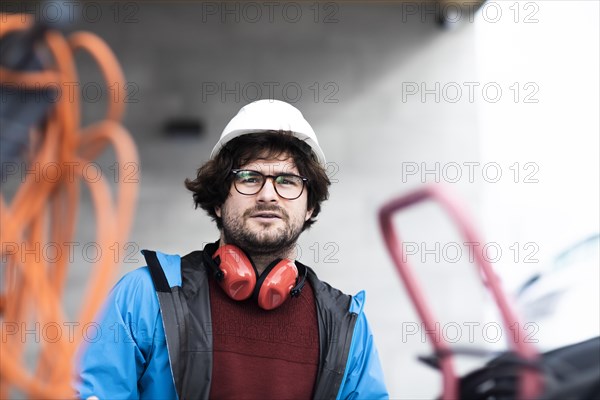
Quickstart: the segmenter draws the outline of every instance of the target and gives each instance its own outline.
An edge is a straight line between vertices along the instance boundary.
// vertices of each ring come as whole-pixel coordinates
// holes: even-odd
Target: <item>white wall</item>
[[[523,263],[523,254],[530,254],[539,249],[534,258],[543,263],[571,244],[599,230],[599,183],[599,60],[598,1],[545,2],[519,3],[519,16],[515,14],[516,8],[508,3],[500,3],[504,18],[497,23],[488,23],[481,17],[476,25],[476,49],[479,77],[482,82],[496,82],[505,89],[501,100],[496,103],[480,101],[482,157],[483,162],[497,162],[504,167],[504,175],[498,183],[485,185],[483,218],[487,234],[499,241],[524,244],[530,242],[536,246],[523,251],[518,264],[508,264],[500,270],[508,282],[517,282],[528,272],[541,266],[534,263]],[[515,81],[521,90],[515,103]],[[520,176],[514,175],[519,162]]]

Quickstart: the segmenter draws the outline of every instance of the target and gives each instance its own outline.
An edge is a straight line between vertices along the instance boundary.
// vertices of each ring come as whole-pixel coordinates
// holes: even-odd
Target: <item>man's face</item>
[[[222,218],[224,239],[227,243],[236,245],[253,254],[270,254],[289,250],[294,247],[304,224],[312,215],[312,210],[307,210],[307,188],[305,187],[301,196],[293,200],[288,200],[281,197],[275,191],[273,179],[267,179],[263,187],[256,195],[245,195],[238,192],[232,183],[229,194],[222,207],[215,207],[216,215]],[[259,159],[241,166],[240,169],[247,169],[260,172],[265,175],[275,175],[283,173],[299,174],[292,158],[285,154],[277,158]]]

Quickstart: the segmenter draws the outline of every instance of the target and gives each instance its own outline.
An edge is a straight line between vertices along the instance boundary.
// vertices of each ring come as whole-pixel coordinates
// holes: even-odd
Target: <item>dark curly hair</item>
[[[321,203],[329,197],[328,187],[331,183],[324,168],[318,161],[308,144],[297,138],[289,131],[265,131],[243,135],[232,140],[223,147],[215,158],[210,160],[198,169],[196,179],[185,179],[185,187],[193,193],[195,208],[202,207],[216,223],[218,228],[222,230],[222,220],[215,214],[215,207],[222,206],[229,194],[233,178],[231,171],[257,159],[277,157],[285,153],[292,158],[300,174],[308,179],[306,188],[308,192],[307,209],[314,209],[311,218],[304,223],[303,230],[311,226],[315,221],[321,209]]]

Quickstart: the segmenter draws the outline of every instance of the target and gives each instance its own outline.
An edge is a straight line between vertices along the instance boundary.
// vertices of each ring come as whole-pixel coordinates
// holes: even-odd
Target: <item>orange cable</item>
[[[41,179],[27,175],[9,203],[0,192],[0,241],[4,244],[0,250],[4,265],[0,301],[0,318],[7,329],[26,327],[33,322],[45,327],[53,325],[64,326],[66,318],[61,304],[70,260],[64,257],[49,261],[34,251],[36,257],[22,258],[18,248],[37,249],[47,243],[64,243],[74,238],[76,217],[82,182],[91,193],[96,219],[96,239],[99,247],[106,255],[112,242],[122,243],[128,237],[132,224],[137,196],[139,164],[135,144],[130,135],[119,122],[123,118],[125,93],[118,91],[118,98],[109,100],[105,119],[86,127],[80,127],[80,105],[79,92],[74,97],[61,95],[49,113],[40,144],[30,140],[31,163],[38,168],[54,163],[73,174],[62,174],[59,180]],[[59,398],[72,397],[71,382],[72,362],[76,349],[83,339],[82,328],[92,320],[108,293],[119,264],[111,257],[103,256],[91,269],[85,298],[80,304],[78,325],[71,334],[61,336],[53,340],[43,340],[38,352],[37,364],[33,372],[25,365],[24,351],[27,346],[18,335],[2,334],[7,338],[0,343],[0,397],[4,398],[15,388],[34,398]],[[124,90],[124,75],[112,51],[99,37],[86,32],[73,33],[67,41],[59,32],[48,30],[44,38],[45,44],[53,57],[53,63],[43,71],[25,73],[0,67],[0,84],[25,88],[56,87],[64,91],[66,85],[78,81],[73,52],[79,50],[87,51],[99,66],[107,86],[116,85]],[[105,177],[93,182],[85,173],[84,166],[96,158],[108,146],[113,146],[116,155],[119,177],[127,176],[130,180],[118,179],[115,198]],[[1,14],[2,22],[0,37],[11,31],[31,28],[31,17]]]

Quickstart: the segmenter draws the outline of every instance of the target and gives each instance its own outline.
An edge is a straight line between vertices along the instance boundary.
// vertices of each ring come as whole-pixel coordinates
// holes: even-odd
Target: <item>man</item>
[[[313,270],[293,259],[297,241],[302,231],[313,224],[328,193],[329,181],[324,170],[325,158],[312,128],[297,109],[286,103],[274,100],[260,100],[243,107],[225,128],[207,163],[199,169],[195,180],[186,180],[186,187],[193,192],[194,202],[214,219],[220,231],[220,240],[184,257],[144,251],[148,266],[127,274],[113,289],[99,321],[102,335],[85,349],[79,363],[78,393],[80,397],[96,396],[100,399],[145,398],[301,399],[306,398],[374,399],[388,397],[378,356],[363,309],[364,291],[351,298],[319,280]]]

